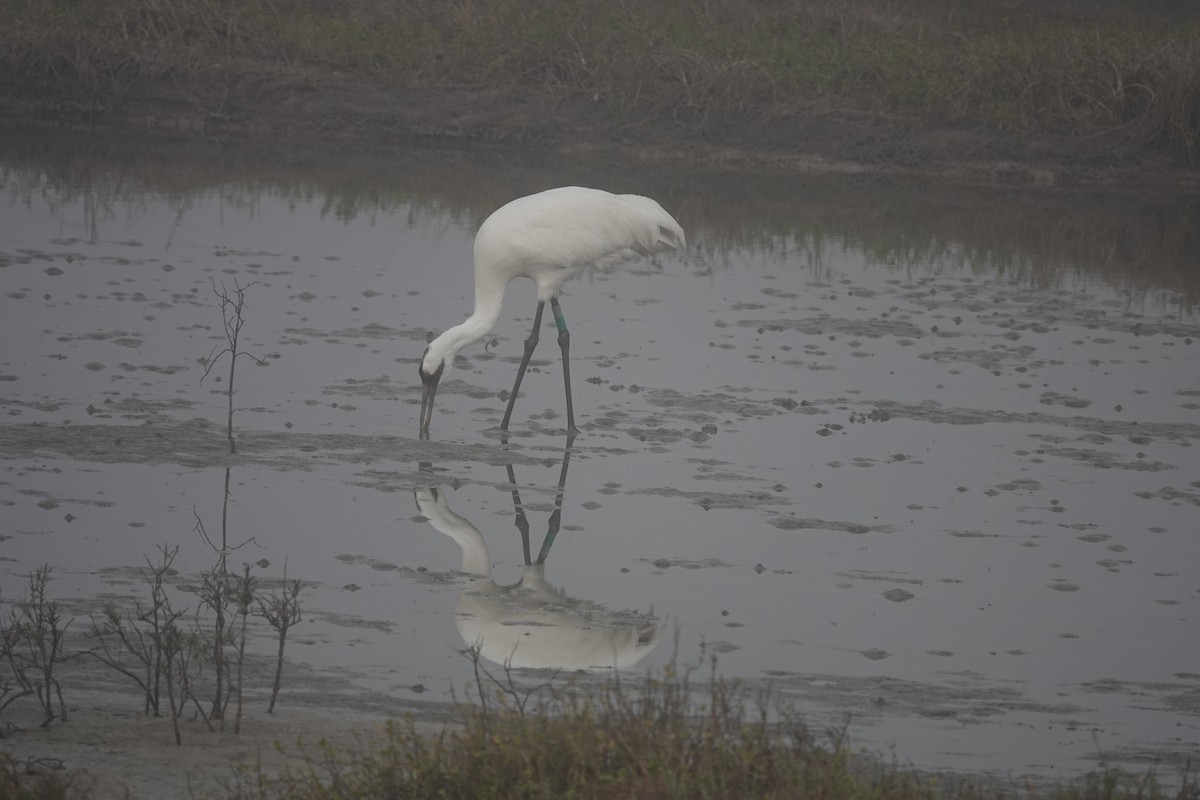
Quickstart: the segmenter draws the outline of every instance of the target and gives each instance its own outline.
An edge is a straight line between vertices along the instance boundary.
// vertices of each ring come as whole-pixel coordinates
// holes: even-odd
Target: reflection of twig
[[[224,531],[222,545],[219,547],[215,544],[207,533],[202,520],[197,511],[193,507],[193,514],[196,520],[194,529],[201,537],[206,544],[215,552],[222,554],[238,550],[252,543],[257,546],[259,546],[253,535],[241,543],[230,547],[224,539]]]
[[[237,452],[232,432],[233,412],[234,378],[237,356],[247,356],[260,366],[266,365],[266,361],[238,349],[238,339],[244,322],[243,311],[245,304],[245,291],[260,282],[254,281],[242,287],[235,277],[232,297],[223,282],[219,290],[214,279],[211,280],[214,293],[219,300],[227,346],[218,351],[219,345],[215,345],[209,355],[204,361],[204,371],[200,382],[207,376],[221,356],[229,354],[229,372],[227,389],[228,403],[227,435],[231,453]]]
[[[250,565],[244,565],[244,574],[240,578],[227,572],[227,554],[257,541],[252,536],[239,544],[230,546],[228,539],[228,508],[230,496],[231,467],[225,466],[224,495],[221,519],[221,544],[219,548],[208,534],[199,513],[193,508],[195,520],[194,530],[209,547],[218,554],[217,564],[203,574],[202,586],[199,591],[202,601],[212,610],[214,617],[212,638],[208,643],[216,675],[214,697],[208,719],[219,720],[221,731],[225,729],[226,710],[232,693],[236,690],[237,708],[234,723],[234,734],[239,733],[243,714],[243,674],[249,607],[253,597],[253,580],[249,575]],[[227,625],[226,613],[234,602],[241,617],[240,639]],[[236,683],[231,674],[225,648],[228,643],[233,643],[237,654]]]

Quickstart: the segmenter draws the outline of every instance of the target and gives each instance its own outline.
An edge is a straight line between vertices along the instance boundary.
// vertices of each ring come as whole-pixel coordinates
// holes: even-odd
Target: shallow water
[[[0,495],[3,598],[13,600],[30,568],[54,565],[53,593],[79,615],[140,594],[139,569],[161,543],[178,544],[184,578],[213,563],[196,523],[218,539],[225,510],[230,561],[305,580],[305,618],[288,653],[295,664],[334,678],[335,691],[416,702],[444,700],[471,675],[463,647],[481,639],[485,656],[529,669],[617,664],[634,672],[717,653],[719,672],[764,685],[859,744],[924,768],[1068,778],[1106,762],[1173,772],[1200,749],[1200,318],[1196,200],[913,186],[862,180],[663,172],[591,162],[535,163],[484,153],[270,150],[212,142],[120,142],[24,135],[0,145]],[[578,436],[563,471],[565,426],[558,350],[548,324],[504,444],[496,430],[535,307],[531,284],[515,282],[490,342],[466,349],[439,391],[431,442],[417,441],[418,361],[427,338],[471,313],[471,233],[488,212],[511,197],[570,182],[656,196],[688,231],[689,251],[583,277],[561,299],[571,331]],[[205,360],[225,346],[213,285],[247,285],[242,350],[235,381],[236,455],[224,440],[226,360],[202,381]],[[526,542],[515,524],[513,478],[530,529]]]

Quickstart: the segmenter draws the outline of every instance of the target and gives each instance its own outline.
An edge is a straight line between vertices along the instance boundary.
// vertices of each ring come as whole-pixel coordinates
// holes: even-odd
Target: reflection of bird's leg
[[[524,343],[524,353],[500,428],[507,431],[519,388],[539,338],[539,330],[545,305],[544,301],[539,301],[531,333]],[[557,310],[557,302],[553,305]]]
[[[531,564],[529,532],[529,525],[519,493],[519,489],[517,485],[514,468],[510,463],[506,467],[509,482],[512,487],[512,493],[514,512],[514,522],[521,534],[524,559],[526,566]]]
[[[570,446],[573,436],[569,434],[567,447],[565,448],[555,502],[555,509],[549,518],[548,529],[539,552],[536,563],[543,564],[560,529],[562,506],[564,498],[565,486],[569,464]]]
[[[566,325],[558,299],[555,297],[550,300],[557,327],[559,331],[558,341],[562,354],[563,371],[565,388],[568,426],[567,430],[570,437],[578,433],[574,420],[572,394],[569,364],[569,343],[570,335]]]

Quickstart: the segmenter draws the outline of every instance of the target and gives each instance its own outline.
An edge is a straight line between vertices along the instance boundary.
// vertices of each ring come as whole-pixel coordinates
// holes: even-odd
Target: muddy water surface
[[[462,648],[481,641],[485,657],[523,669],[650,668],[717,655],[719,672],[766,686],[859,744],[924,768],[1068,778],[1101,764],[1156,765],[1166,779],[1200,749],[1200,285],[1196,199],[1014,193],[795,177],[655,173],[591,163],[535,164],[481,154],[250,149],[212,143],[62,141],[39,134],[5,142],[0,163],[0,582],[11,601],[32,567],[54,565],[53,592],[82,620],[105,603],[131,604],[143,589],[138,569],[160,544],[179,545],[180,586],[214,560],[196,525],[228,545],[264,579],[303,578],[305,617],[288,652],[310,695],[390,709],[442,701],[471,674]],[[464,351],[439,392],[431,442],[417,441],[418,361],[427,338],[470,314],[472,232],[489,211],[513,196],[572,182],[655,196],[687,229],[690,249],[571,283],[561,301],[571,330],[580,434],[568,453],[554,325],[547,325],[505,443],[495,431],[535,308],[531,283],[514,282],[494,335]],[[225,442],[227,361],[202,381],[205,360],[226,346],[213,288],[247,285],[242,347],[235,383],[236,455]]]

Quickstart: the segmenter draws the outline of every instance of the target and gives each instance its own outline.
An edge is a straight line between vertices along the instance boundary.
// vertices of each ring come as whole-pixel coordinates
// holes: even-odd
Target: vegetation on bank
[[[935,779],[854,753],[842,731],[815,735],[789,706],[773,701],[768,690],[751,695],[743,687],[715,676],[697,686],[691,670],[663,672],[627,682],[614,678],[590,688],[554,680],[529,687],[507,669],[497,675],[485,668],[477,650],[469,651],[475,665],[475,698],[456,705],[457,717],[437,738],[404,724],[388,726],[385,747],[371,754],[323,747],[308,770],[276,777],[246,772],[229,797],[273,800],[441,798],[447,800],[562,798],[680,800],[696,798],[866,800],[990,800],[1018,796],[1039,800],[1200,800],[1200,784],[1186,774],[1177,790],[1164,790],[1151,774],[1135,776],[1105,769],[1080,782],[1043,791],[1031,785],[987,786],[957,778]]]
[[[1193,800],[1200,798],[1200,782],[1186,773],[1174,789],[1165,788],[1150,772],[1138,775],[1103,769],[1081,780],[1048,788],[1019,781],[980,783],[957,777],[933,777],[868,759],[853,751],[839,732],[816,736],[790,709],[773,703],[768,694],[751,697],[738,685],[716,679],[697,687],[687,674],[670,671],[624,683],[612,680],[593,690],[553,681],[528,688],[507,672],[497,676],[486,671],[475,652],[476,697],[457,705],[457,717],[438,735],[431,735],[406,722],[389,725],[379,748],[346,749],[322,742],[307,753],[307,766],[275,775],[258,768],[244,769],[225,785],[223,796],[235,800],[275,800],[439,798],[449,800],[563,798],[668,800],[698,798],[849,800]],[[56,772],[28,778],[0,754],[0,796],[36,800],[88,797],[87,780]]]
[[[760,125],[804,115],[836,114],[911,124],[973,127],[1046,137],[1072,137],[1120,154],[1160,150],[1190,164],[1200,155],[1200,13],[1188,2],[999,2],[983,4],[952,0],[664,0],[652,4],[625,0],[416,0],[400,3],[389,0],[7,0],[0,8],[0,67],[9,91],[81,87],[95,99],[121,98],[151,80],[168,83],[207,82],[221,99],[245,102],[276,92],[301,92],[334,74],[395,87],[504,89],[575,102],[623,120],[655,120],[692,129],[731,124]]]

